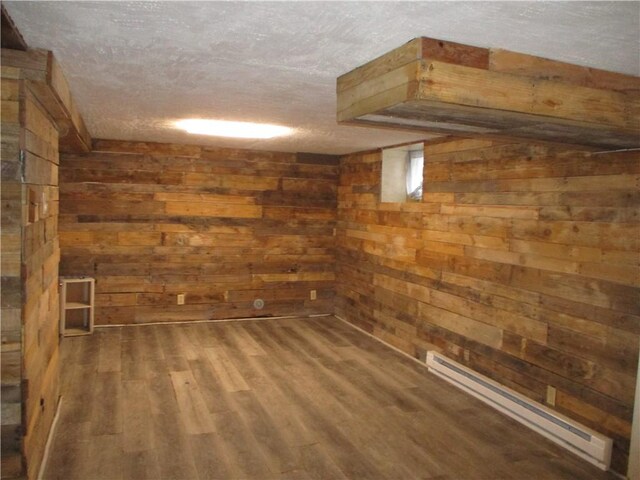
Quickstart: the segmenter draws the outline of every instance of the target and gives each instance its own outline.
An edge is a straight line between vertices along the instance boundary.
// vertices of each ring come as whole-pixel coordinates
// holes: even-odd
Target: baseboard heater
[[[429,351],[427,355],[427,364],[430,371],[505,414],[511,417],[604,470],[608,470],[610,465],[612,446],[611,439],[580,424],[488,378],[433,351]]]

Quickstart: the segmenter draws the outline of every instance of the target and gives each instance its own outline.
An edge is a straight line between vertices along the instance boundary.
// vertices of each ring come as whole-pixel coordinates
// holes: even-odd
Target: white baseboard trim
[[[419,359],[412,356],[406,352],[388,343],[354,324],[343,318],[338,315],[334,314],[333,316],[337,319],[341,321],[352,328],[364,334],[389,348],[406,357],[407,358],[412,360],[422,367],[424,367],[425,371],[430,373],[427,366],[425,362]]]
[[[278,316],[246,317],[237,318],[217,319],[195,320],[176,321],[156,322],[151,322],[124,324],[94,325],[94,329],[125,327],[139,327],[157,325],[193,324],[212,323],[240,322],[247,321],[259,321],[284,319],[307,318],[313,318],[329,316],[333,314],[327,313],[322,314],[300,315]]]
[[[37,478],[37,480],[42,480],[45,472],[49,457],[51,446],[60,414],[63,397],[61,395],[58,400],[54,417],[48,434],[46,443]]]
[[[414,357],[407,353],[377,337],[345,319],[336,314],[333,315],[333,316],[350,327],[364,334],[389,348],[414,361],[426,369],[424,370],[431,375],[436,376],[429,368],[426,362]],[[621,480],[640,480],[640,476],[638,479],[627,477],[613,470],[608,470],[607,473],[612,474]]]

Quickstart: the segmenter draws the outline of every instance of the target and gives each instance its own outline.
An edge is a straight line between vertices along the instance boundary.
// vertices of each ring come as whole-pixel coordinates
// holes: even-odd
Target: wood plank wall
[[[22,189],[20,171],[20,73],[19,69],[2,67],[1,92],[2,97],[1,120],[2,137],[1,146],[1,174],[2,186],[1,190],[2,206],[0,221],[2,249],[1,261],[2,283],[0,293],[2,318],[0,323],[2,343],[0,357],[0,373],[2,404],[1,456],[2,460],[1,468],[2,478],[19,477],[22,471],[21,436],[22,413],[21,366],[22,343],[21,332],[22,292],[21,279],[22,209]]]
[[[24,423],[26,430],[24,441],[24,450],[27,461],[27,477],[31,479],[37,476],[52,421],[56,410],[59,394],[59,302],[58,275],[60,256],[58,233],[59,192],[58,187],[58,132],[55,124],[33,94],[27,89],[25,98],[23,139],[25,206],[23,212],[23,253],[22,266],[24,299],[23,304],[23,403],[25,410]]]
[[[61,271],[63,275],[88,275],[96,278],[96,324],[119,324],[331,313],[333,309],[335,268],[334,237],[337,196],[338,157],[322,155],[266,152],[189,146],[100,140],[95,142],[93,153],[77,155],[63,154],[61,161],[61,197],[60,234],[62,254]],[[262,298],[266,304],[262,310],[253,308],[253,300]],[[186,292],[185,305],[177,305],[177,296]],[[316,290],[317,300],[310,300],[310,290]]]
[[[638,355],[640,327],[639,276],[640,224],[639,153],[600,154],[524,144],[503,144],[481,139],[435,142],[425,146],[425,190],[423,203],[381,204],[379,200],[381,152],[356,153],[342,158],[339,192],[337,240],[337,314],[419,359],[432,348],[544,404],[548,385],[557,388],[555,409],[615,439],[613,469],[626,472]]]
[[[3,67],[2,72],[2,193],[3,197],[2,214],[2,344],[3,478],[25,474],[29,478],[36,478],[42,459],[46,442],[58,402],[58,334],[59,328],[58,267],[60,255],[57,230],[58,214],[58,132],[53,121],[32,92],[30,84],[20,79],[20,69]],[[18,459],[15,454],[17,449],[21,452]]]

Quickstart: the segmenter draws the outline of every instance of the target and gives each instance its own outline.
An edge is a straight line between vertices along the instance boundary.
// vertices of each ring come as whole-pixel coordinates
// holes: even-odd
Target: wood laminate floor
[[[425,368],[332,317],[309,319],[288,319],[97,329],[95,335],[63,339],[62,408],[44,478],[69,480],[214,479],[421,479],[442,480],[465,479],[598,479],[613,478],[426,372]]]

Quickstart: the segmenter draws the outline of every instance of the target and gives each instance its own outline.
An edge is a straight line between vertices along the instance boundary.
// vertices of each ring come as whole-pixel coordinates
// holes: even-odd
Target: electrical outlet
[[[181,294],[177,294],[177,305],[184,305],[185,303],[185,295],[187,295],[183,293]]]
[[[551,406],[555,406],[556,402],[556,388],[548,384],[547,388],[546,399],[546,403]]]
[[[316,290],[310,290],[310,300],[316,300],[317,298],[317,294]]]

